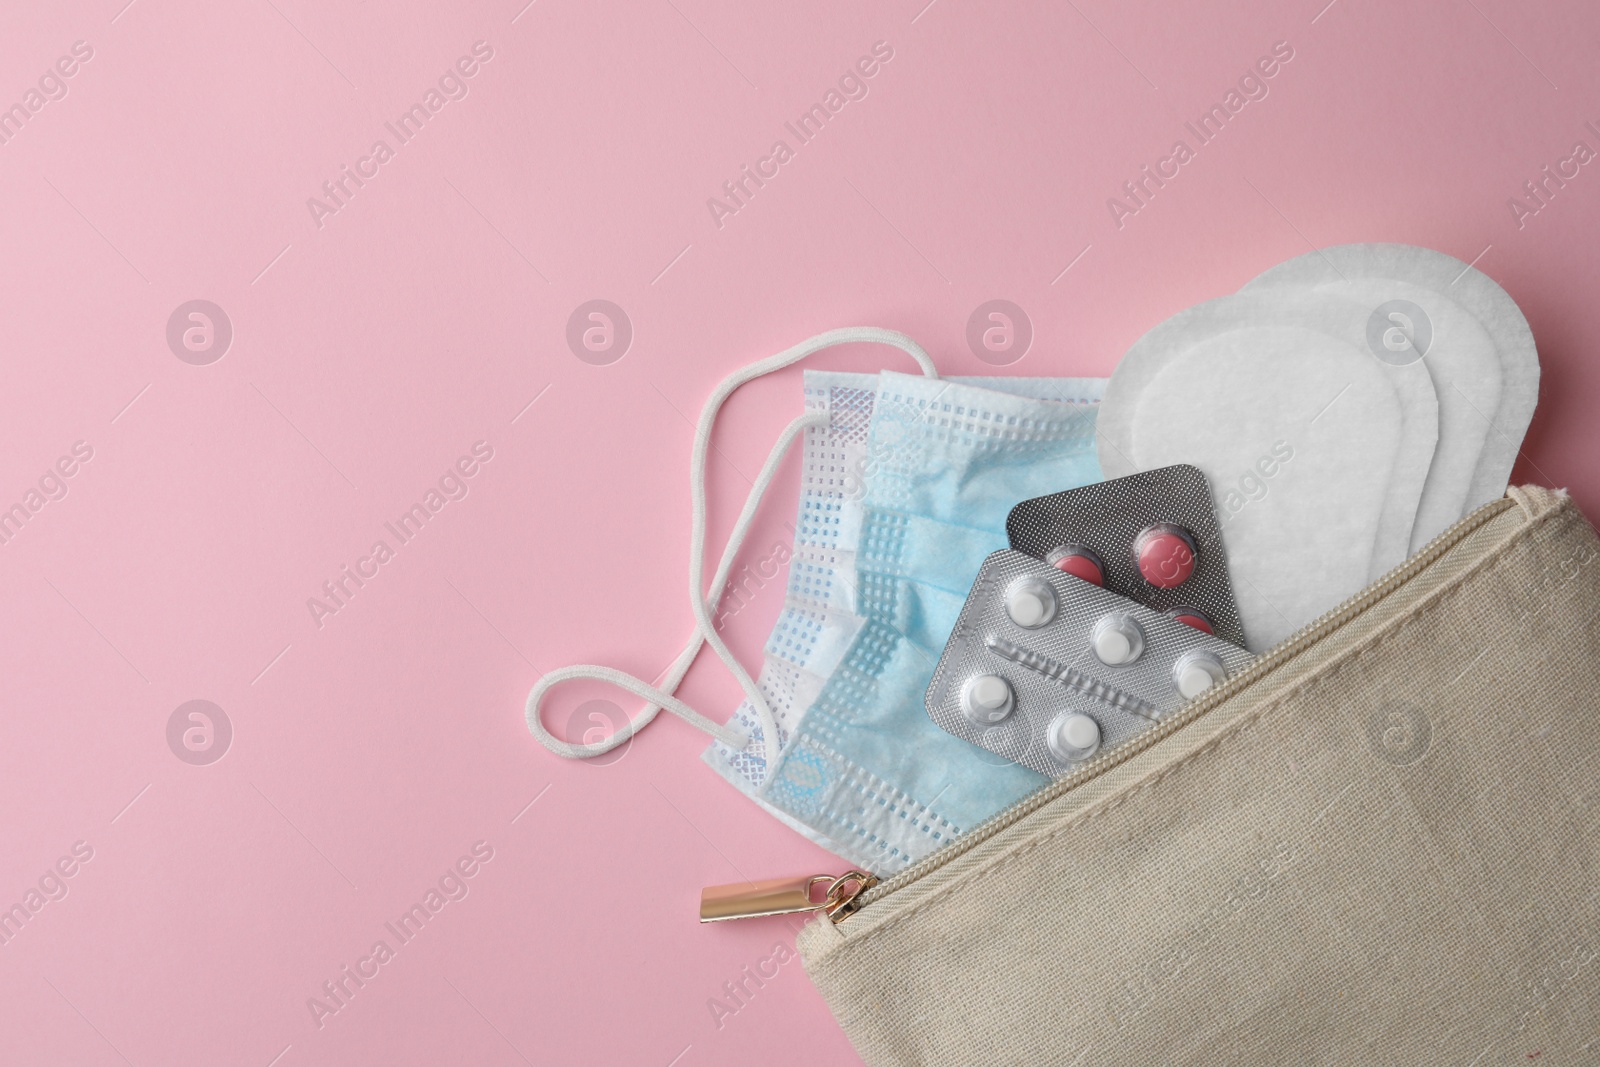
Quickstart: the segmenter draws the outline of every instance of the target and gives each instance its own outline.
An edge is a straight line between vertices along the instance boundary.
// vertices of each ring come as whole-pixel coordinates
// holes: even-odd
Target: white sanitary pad
[[[1392,568],[1467,512],[1503,494],[1537,397],[1539,369],[1530,330],[1511,298],[1494,281],[1453,257],[1409,245],[1345,245],[1300,256],[1266,271],[1237,294],[1190,308],[1149,331],[1126,353],[1109,383],[1099,420],[1099,455],[1107,478],[1185,461],[1201,468],[1211,482],[1248,647],[1263,651]]]
[[[1309,288],[1359,301],[1369,307],[1368,343],[1396,360],[1421,356],[1434,381],[1440,408],[1440,444],[1421,503],[1411,547],[1413,552],[1462,515],[1502,495],[1537,400],[1539,370],[1533,338],[1524,317],[1506,292],[1484,274],[1445,254],[1406,245],[1344,245],[1307,254],[1273,267],[1245,286],[1243,292],[1269,287]]]
[[[1404,559],[1417,504],[1437,440],[1437,404],[1425,370],[1418,365],[1389,366],[1335,334],[1328,324],[1345,312],[1339,301],[1309,301],[1293,294],[1230,296],[1191,308],[1151,330],[1122,358],[1108,386],[1098,425],[1101,466],[1109,478],[1184,461],[1200,468],[1212,484],[1248,647],[1269,648],[1316,614],[1367,585],[1375,557],[1394,565]],[[1231,486],[1246,486],[1237,505],[1226,496]]]

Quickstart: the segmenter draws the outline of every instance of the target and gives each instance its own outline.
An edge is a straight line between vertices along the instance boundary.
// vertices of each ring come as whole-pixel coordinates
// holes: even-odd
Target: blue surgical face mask
[[[529,693],[526,721],[537,740],[563,757],[597,756],[624,742],[663,707],[718,739],[706,758],[790,826],[874,870],[891,872],[1041,783],[1029,772],[933,728],[921,706],[921,692],[980,560],[1004,542],[1003,521],[1011,502],[1098,478],[1071,474],[1076,458],[1094,459],[1086,437],[1103,380],[971,379],[949,392],[920,346],[893,331],[861,328],[832,331],[737,372],[720,384],[701,413],[691,465],[691,600],[696,632],[658,686],[609,667],[575,665],[549,673]],[[708,591],[702,580],[705,454],[717,412],[737,385],[833,344],[870,341],[900,348],[916,360],[935,388],[918,394],[900,375],[828,384],[828,401],[788,424],[761,470]],[[758,504],[788,448],[801,435],[822,447],[810,500],[803,488],[799,529],[787,603],[769,645],[759,686],[734,659],[717,633],[712,613]],[[606,680],[648,702],[611,738],[578,745],[553,737],[539,720],[543,696],[563,680]],[[735,719],[719,725],[671,695],[701,647],[709,642],[748,694]],[[843,443],[863,454],[840,470],[835,447]],[[1048,404],[1005,396],[985,386],[1052,398]],[[884,420],[875,418],[879,394],[889,399]]]
[[[866,618],[839,667],[801,718],[760,792],[761,800],[814,830],[844,857],[882,875],[896,871],[1042,785],[1046,780],[1018,765],[1000,761],[932,724],[922,699],[943,645],[984,556],[1006,544],[1003,521],[1018,500],[1101,479],[1093,441],[1095,404],[1034,400],[944,381],[919,382],[886,372],[881,384],[870,435],[886,457],[866,489],[857,565],[860,608]]]
[[[793,727],[821,693],[822,687],[842,660],[867,615],[882,618],[938,654],[966,592],[917,588],[878,573],[857,573],[856,562],[861,545],[866,491],[884,467],[898,464],[900,428],[890,426],[868,441],[879,388],[884,380],[899,382],[905,377],[807,371],[805,377],[806,411],[827,414],[827,423],[807,429],[801,469],[800,501],[785,603],[767,643],[758,683],[773,711],[784,745]],[[1097,400],[1105,380],[987,377],[950,379],[957,384],[1023,396],[1082,404]],[[739,751],[715,744],[704,753],[707,763],[744,791],[754,795],[767,776],[762,745],[753,742]],[[983,558],[994,540],[994,531],[951,528],[941,538],[960,557]],[[761,734],[754,707],[746,700],[732,720],[754,739]]]

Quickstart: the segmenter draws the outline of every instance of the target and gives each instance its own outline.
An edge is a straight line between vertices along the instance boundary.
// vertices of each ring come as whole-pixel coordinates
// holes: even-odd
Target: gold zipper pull
[[[877,883],[878,879],[869,873],[851,869],[840,876],[817,875],[739,883],[704,888],[701,895],[700,918],[701,923],[736,919],[824,911],[831,915],[848,904],[859,894]]]

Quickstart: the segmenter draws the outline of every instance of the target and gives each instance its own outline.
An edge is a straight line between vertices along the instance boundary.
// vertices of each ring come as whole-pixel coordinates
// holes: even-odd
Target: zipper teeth
[[[1040,789],[999,812],[926,857],[855,897],[835,922],[931,874],[974,847],[1071,790],[1098,777],[1211,711],[1214,707],[1300,651],[1306,645],[1361,612],[1431,564],[1471,532],[1517,504],[1509,497],[1487,504],[1451,525],[1418,553],[1367,589],[1311,622],[1253,662],[1249,667],[1160,723],[1115,748],[1086,762],[1079,771]]]

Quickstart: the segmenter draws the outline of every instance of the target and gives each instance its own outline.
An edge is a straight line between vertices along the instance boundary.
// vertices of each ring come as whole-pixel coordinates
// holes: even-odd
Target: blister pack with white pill
[[[1010,545],[1067,573],[1167,614],[1188,625],[1243,647],[1245,640],[1209,486],[1203,473],[1195,466],[1180,463],[1020,502],[1008,513],[1007,532]]]
[[[1067,776],[1100,751],[1123,743],[1247,665],[1254,657],[1241,647],[1015,550],[1002,550],[987,556],[937,665],[924,700],[931,719],[945,731],[1052,778]]]

